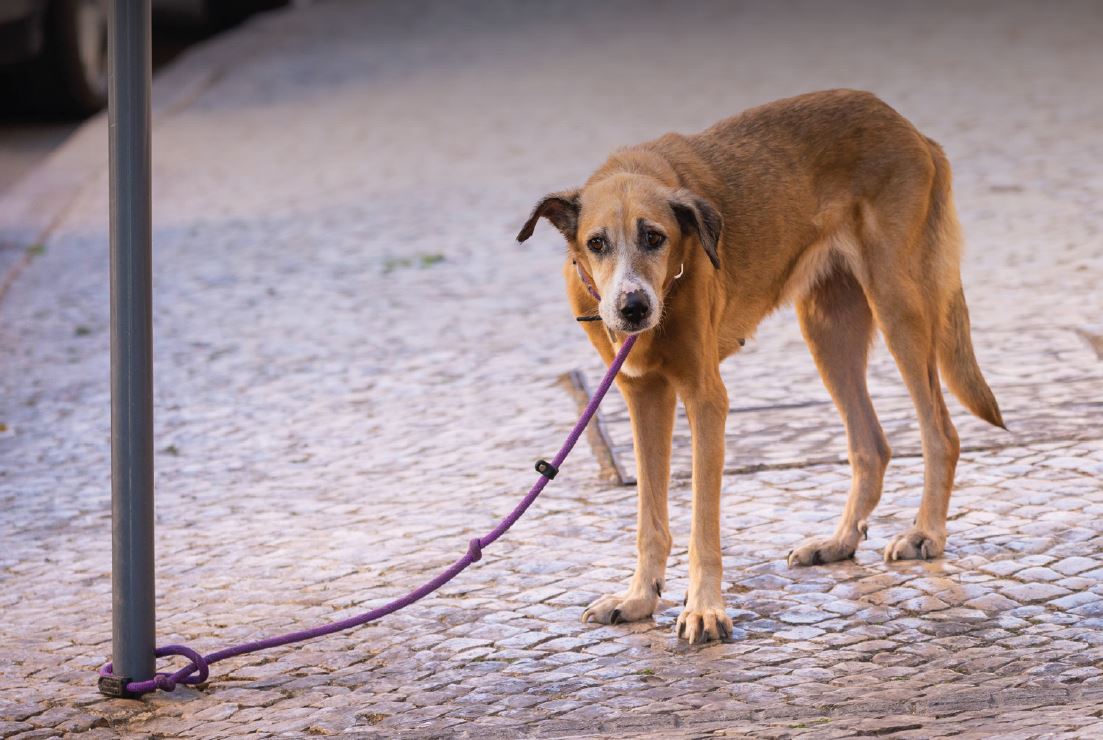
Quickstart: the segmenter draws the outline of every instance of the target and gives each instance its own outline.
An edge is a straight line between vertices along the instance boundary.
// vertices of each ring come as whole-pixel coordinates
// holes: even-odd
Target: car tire
[[[52,68],[55,88],[47,94],[54,98],[52,102],[57,109],[77,114],[90,114],[103,108],[107,102],[108,72],[107,21],[107,0],[53,0],[49,11],[48,24],[47,57],[44,61]]]
[[[72,117],[84,117],[101,109],[107,104],[107,0],[50,0],[41,22],[43,43],[39,52],[34,58],[5,68],[0,75],[0,105],[6,113]]]

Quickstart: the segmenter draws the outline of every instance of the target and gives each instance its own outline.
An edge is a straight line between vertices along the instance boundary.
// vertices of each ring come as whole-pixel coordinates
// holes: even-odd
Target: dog
[[[683,400],[692,435],[692,521],[689,548],[689,585],[676,632],[691,643],[726,638],[733,632],[721,589],[720,496],[728,394],[718,369],[721,361],[736,352],[764,317],[785,303],[794,303],[804,338],[845,425],[853,478],[848,500],[834,534],[800,543],[787,557],[791,568],[850,559],[867,531],[867,519],[878,502],[891,453],[865,384],[867,357],[875,326],[880,328],[914,403],[921,432],[925,470],[923,494],[913,526],[893,538],[884,550],[885,561],[937,558],[945,551],[947,509],[961,444],[941,392],[940,377],[974,415],[1005,429],[1000,409],[975,359],[960,271],[962,237],[951,193],[951,166],[942,148],[872,93],[835,89],[776,101],[724,120],[696,135],[667,134],[651,142],[618,150],[579,188],[549,194],[538,202],[516,239],[526,241],[542,217],[563,233],[568,247],[564,270],[570,304],[580,317],[598,319],[582,324],[593,346],[608,364],[629,334],[638,338],[616,381],[631,414],[638,483],[637,569],[626,591],[596,599],[581,618],[607,624],[649,618],[661,597],[670,548],[667,496],[676,401]]]

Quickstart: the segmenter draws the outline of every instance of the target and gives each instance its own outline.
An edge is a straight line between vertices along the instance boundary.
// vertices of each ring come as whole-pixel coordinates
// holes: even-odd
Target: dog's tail
[[[951,298],[941,329],[938,349],[939,365],[946,383],[957,398],[975,415],[991,424],[1006,429],[999,406],[995,397],[982,374],[974,354],[971,337],[969,315],[963,290],[959,287]]]
[[[971,336],[969,314],[960,278],[960,254],[962,238],[952,199],[950,164],[940,146],[928,139],[936,170],[932,190],[928,228],[940,265],[945,290],[939,326],[937,351],[940,370],[943,378],[954,395],[975,415],[991,424],[1006,429],[999,406],[994,395],[982,374],[975,356]]]

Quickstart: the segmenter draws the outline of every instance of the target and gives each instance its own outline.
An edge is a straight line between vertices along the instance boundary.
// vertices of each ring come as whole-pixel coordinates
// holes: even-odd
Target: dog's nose
[[[646,295],[643,291],[638,290],[627,294],[622,299],[620,310],[622,317],[629,322],[633,324],[639,323],[648,315],[650,308]]]

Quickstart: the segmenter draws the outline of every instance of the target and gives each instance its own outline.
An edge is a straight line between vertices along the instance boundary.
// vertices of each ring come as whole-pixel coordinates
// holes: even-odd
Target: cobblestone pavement
[[[210,687],[132,701],[101,699],[92,674],[110,650],[106,177],[95,135],[51,160],[55,181],[73,157],[99,163],[46,235],[45,248],[10,285],[0,307],[0,614],[0,737],[227,736],[301,734],[532,736],[1103,736],[1103,363],[1103,182],[1101,9],[1097,3],[906,5],[837,3],[330,3],[264,17],[185,56],[158,81],[191,90],[157,113],[154,139],[159,638],[204,650],[366,610],[431,576],[509,509],[533,478],[532,460],[555,450],[577,412],[567,373],[593,383],[597,361],[566,310],[559,270],[562,248],[551,228],[520,249],[511,237],[539,194],[581,181],[610,149],[670,130],[692,131],[757,102],[840,84],[876,91],[949,150],[969,248],[964,267],[978,353],[1014,433],[991,432],[957,412],[964,444],[944,559],[885,565],[878,548],[911,519],[922,483],[913,418],[882,349],[872,368],[877,401],[898,450],[866,542],[853,562],[789,571],[783,561],[793,543],[832,527],[848,487],[841,428],[786,311],[771,319],[726,370],[733,407],[723,520],[727,604],[737,626],[732,642],[697,648],[678,643],[671,631],[685,587],[689,497],[684,452],[674,465],[671,592],[652,622],[612,626],[581,625],[579,615],[589,600],[626,582],[634,562],[634,490],[607,476],[612,462],[631,475],[622,410],[612,398],[592,450],[584,445],[523,521],[438,596],[353,633],[216,665]]]

